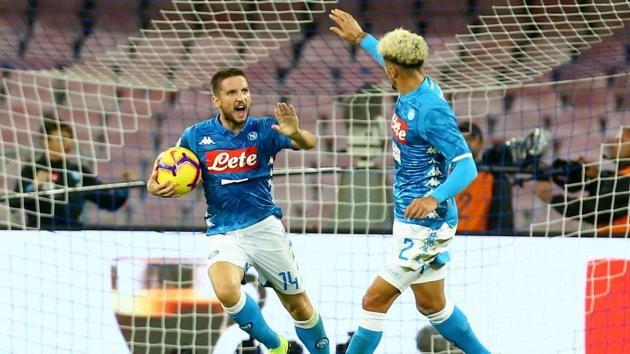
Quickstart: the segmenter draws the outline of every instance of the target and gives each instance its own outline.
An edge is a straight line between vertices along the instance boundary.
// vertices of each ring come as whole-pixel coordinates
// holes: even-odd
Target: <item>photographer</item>
[[[569,218],[578,217],[582,220],[597,226],[597,234],[603,236],[615,235],[628,237],[630,229],[630,223],[628,219],[628,209],[630,201],[630,128],[623,128],[617,141],[610,145],[609,157],[616,161],[617,167],[616,171],[599,171],[595,166],[582,167],[585,161],[581,159],[577,161],[556,161],[555,167],[561,166],[567,173],[559,176],[554,176],[554,182],[560,185],[586,182],[578,189],[570,187],[568,191],[575,192],[582,189],[588,193],[588,197],[580,198],[575,198],[560,194],[553,195],[551,182],[547,180],[539,180],[535,188],[537,196],[546,203],[550,204],[562,215]]]
[[[460,124],[459,128],[466,140],[475,160],[478,170],[478,175],[476,179],[455,197],[459,214],[458,231],[466,233],[490,233],[498,235],[511,235],[513,231],[512,185],[505,172],[495,171],[490,167],[500,167],[512,163],[508,151],[503,147],[494,147],[489,149],[482,154],[484,146],[484,141],[481,129],[474,123]]]
[[[42,130],[44,152],[34,162],[25,164],[21,172],[21,177],[14,190],[23,193],[42,191],[69,187],[89,186],[102,184],[99,179],[92,175],[87,167],[81,166],[70,159],[69,155],[75,145],[72,126],[68,123],[46,118]],[[113,211],[122,207],[128,199],[128,189],[119,189],[108,191],[75,192],[68,194],[67,201],[63,194],[52,196],[46,195],[32,196],[10,199],[10,208],[23,209],[26,213],[26,223],[28,227],[49,230],[77,229],[84,226],[80,219],[86,201],[90,201],[96,204],[99,208]],[[122,177],[126,179],[131,179],[135,173],[131,171],[125,171]]]

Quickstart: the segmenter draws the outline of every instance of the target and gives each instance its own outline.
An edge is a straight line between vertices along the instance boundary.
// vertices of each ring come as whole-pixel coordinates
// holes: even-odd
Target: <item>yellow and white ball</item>
[[[202,173],[201,164],[196,155],[191,151],[182,147],[172,147],[159,154],[154,164],[154,168],[157,172],[157,183],[163,183],[170,180],[175,186],[175,192],[179,195],[183,195],[188,193],[194,189],[196,185],[200,182]]]

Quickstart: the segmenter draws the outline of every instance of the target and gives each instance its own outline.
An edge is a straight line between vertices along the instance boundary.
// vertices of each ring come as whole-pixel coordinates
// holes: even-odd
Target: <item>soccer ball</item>
[[[176,186],[175,191],[178,195],[183,195],[188,193],[194,189],[201,179],[201,165],[199,160],[193,152],[183,147],[171,147],[158,155],[153,167],[157,172],[157,183],[163,183],[169,180]]]

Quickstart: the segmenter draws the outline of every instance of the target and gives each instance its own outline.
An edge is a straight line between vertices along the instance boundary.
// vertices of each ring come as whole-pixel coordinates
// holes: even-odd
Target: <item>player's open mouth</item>
[[[245,105],[240,105],[235,107],[235,110],[238,116],[242,118],[246,113],[247,111],[247,106]]]

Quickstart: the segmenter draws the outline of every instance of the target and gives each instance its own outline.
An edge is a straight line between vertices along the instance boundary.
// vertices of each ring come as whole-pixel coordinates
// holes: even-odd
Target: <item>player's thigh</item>
[[[401,293],[394,285],[380,276],[377,276],[367,290],[362,300],[362,308],[367,311],[384,313],[388,311],[391,306]]]
[[[207,250],[208,254],[207,258],[208,274],[216,292],[226,288],[231,288],[239,286],[249,262],[249,258],[242,244],[242,240],[235,234],[230,233],[223,235],[208,236]]]
[[[221,303],[229,307],[237,303],[240,297],[241,289],[241,282],[245,274],[244,269],[231,263],[223,261],[212,263],[208,270],[208,274],[215,294]]]
[[[273,222],[267,223],[264,228],[260,228],[247,238],[248,245],[254,250],[250,255],[252,262],[258,273],[260,283],[266,286],[271,286],[277,291],[284,294],[297,294],[304,291],[302,279],[293,251],[292,246],[282,223],[275,217]]]
[[[412,284],[423,283],[439,280],[445,278],[445,264],[449,261],[448,246],[456,230],[445,225],[437,230],[417,225],[403,223],[396,221],[394,225],[394,244],[390,255],[384,267],[378,275],[394,286],[402,293]]]
[[[446,298],[444,290],[444,286],[445,282],[443,278],[442,279],[426,282],[411,284],[411,288],[414,294],[417,309],[422,313],[427,315],[438,312],[446,306]]]

